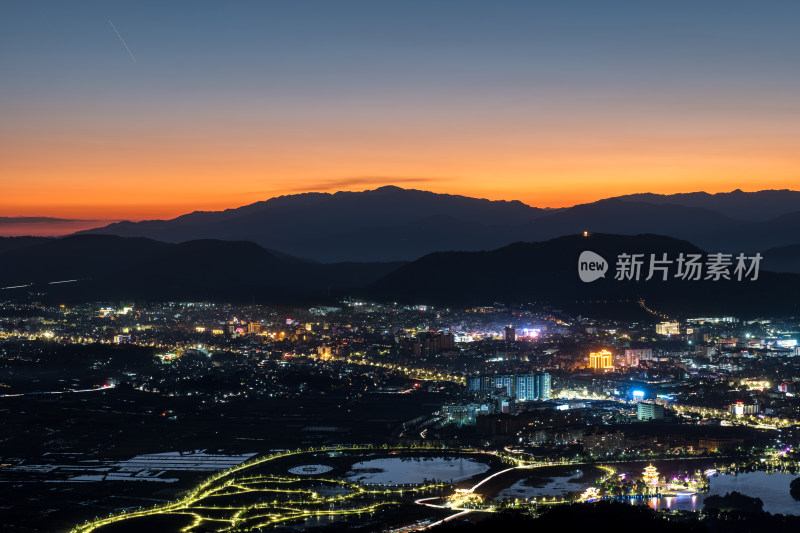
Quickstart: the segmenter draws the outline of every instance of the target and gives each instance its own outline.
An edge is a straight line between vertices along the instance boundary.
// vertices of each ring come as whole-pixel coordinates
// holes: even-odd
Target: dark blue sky
[[[157,2],[4,0],[0,5],[0,109],[0,171],[13,182],[0,202],[0,212],[12,214],[110,214],[108,206],[130,218],[177,213],[188,207],[232,206],[288,192],[409,183],[421,188],[524,201],[538,205],[566,205],[622,192],[777,188],[799,183],[800,123],[800,2],[794,1],[422,1],[161,1]],[[135,57],[134,62],[107,21],[112,20]],[[217,190],[220,179],[231,184],[231,190]],[[186,197],[176,202],[174,191],[182,190]]]

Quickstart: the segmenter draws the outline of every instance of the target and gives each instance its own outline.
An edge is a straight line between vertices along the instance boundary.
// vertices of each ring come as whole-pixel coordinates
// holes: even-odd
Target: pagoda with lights
[[[656,493],[658,484],[659,474],[656,468],[650,463],[645,469],[642,476],[643,480],[647,487],[647,491],[650,492]]]

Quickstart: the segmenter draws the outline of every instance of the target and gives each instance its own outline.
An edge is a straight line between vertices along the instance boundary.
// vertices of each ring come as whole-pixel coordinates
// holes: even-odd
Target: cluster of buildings
[[[551,399],[552,389],[550,373],[541,372],[537,373],[472,376],[467,379],[467,390],[473,392],[481,392],[486,393],[502,391],[510,398],[518,401],[547,400]]]
[[[224,403],[240,397],[304,398],[320,393],[318,383],[329,380],[325,394],[341,394],[350,400],[376,391],[387,394],[435,393],[424,429],[425,439],[438,435],[458,439],[458,432],[447,430],[446,425],[479,427],[490,439],[567,444],[583,436],[588,426],[604,427],[619,423],[671,421],[678,410],[682,419],[705,425],[762,423],[761,417],[786,420],[780,426],[789,427],[800,406],[799,325],[795,319],[742,321],[729,317],[662,322],[630,322],[582,317],[544,306],[492,306],[464,309],[343,301],[337,306],[292,309],[191,302],[46,307],[36,304],[8,304],[0,328],[0,356],[29,359],[33,365],[39,356],[26,344],[26,356],[10,345],[16,342],[69,345],[106,344],[120,348],[149,348],[157,355],[157,367],[116,368],[113,356],[95,364],[98,372],[149,393],[189,397]],[[606,407],[585,407],[587,401],[617,403]],[[581,419],[574,428],[569,425],[575,412]],[[534,425],[523,422],[536,412]],[[215,380],[213,387],[204,385],[211,375]]]

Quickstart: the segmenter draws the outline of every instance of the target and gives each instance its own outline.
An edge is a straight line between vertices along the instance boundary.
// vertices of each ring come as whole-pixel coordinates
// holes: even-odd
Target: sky
[[[800,171],[800,3],[795,0],[677,0],[665,1],[619,0],[436,0],[86,1],[2,0],[0,12],[0,217],[37,216],[95,220],[171,218],[190,211],[228,209],[276,196],[311,191],[365,190],[388,184],[493,199],[519,200],[538,207],[562,207],[635,192],[663,193],[798,188]]]

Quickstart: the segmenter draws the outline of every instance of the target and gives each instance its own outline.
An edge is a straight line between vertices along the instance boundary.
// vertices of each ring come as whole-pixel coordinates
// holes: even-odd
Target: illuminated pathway
[[[70,533],[115,532],[114,524],[121,521],[149,518],[144,522],[137,521],[129,526],[158,531],[178,531],[185,533],[204,531],[225,532],[258,530],[290,521],[299,522],[312,518],[345,517],[398,507],[403,504],[415,504],[455,513],[437,522],[403,527],[403,531],[422,530],[472,512],[495,512],[492,503],[483,503],[475,491],[491,480],[515,470],[587,463],[568,461],[528,461],[499,452],[431,446],[405,447],[400,446],[342,445],[276,452],[250,460],[213,475],[190,490],[180,499],[149,508],[127,511],[90,521],[75,527]],[[280,463],[272,467],[268,463],[305,454],[318,454],[331,452],[352,454],[355,461],[360,453],[386,454],[396,452],[412,454],[422,452],[473,454],[492,456],[515,465],[486,476],[469,489],[458,489],[448,500],[440,495],[433,495],[449,485],[442,484],[412,485],[368,485],[347,480],[312,476],[293,476],[277,472],[286,472],[289,465]],[[542,504],[557,504],[563,502],[554,500]],[[606,462],[631,462],[635,459]]]
[[[96,533],[112,533],[117,522],[148,517],[148,522],[135,523],[130,526],[157,531],[178,531],[185,533],[204,531],[225,532],[258,530],[290,521],[299,522],[312,518],[343,517],[373,512],[406,504],[414,504],[455,513],[434,523],[421,523],[402,527],[397,531],[421,531],[472,512],[495,512],[495,507],[490,503],[484,504],[475,491],[489,481],[514,470],[590,463],[569,461],[528,461],[499,452],[430,446],[413,447],[358,445],[343,445],[276,452],[256,458],[215,474],[197,485],[178,500],[149,508],[125,511],[76,526],[70,533],[87,533],[102,529]],[[473,454],[493,456],[516,465],[488,475],[469,489],[459,489],[447,499],[439,495],[430,495],[448,486],[444,484],[410,485],[368,485],[343,479],[276,474],[288,470],[285,464],[275,465],[271,472],[263,470],[271,462],[290,457],[330,452],[353,454],[354,461],[361,452],[383,454],[398,452],[411,454],[422,452]],[[539,503],[550,505],[564,502],[554,500]],[[631,463],[637,459],[605,462]]]
[[[440,490],[447,485],[437,484],[394,486],[366,485],[342,479],[327,479],[308,476],[300,477],[254,472],[271,461],[303,454],[333,452],[383,452],[396,451],[413,453],[425,451],[475,453],[475,450],[452,450],[439,447],[418,447],[414,448],[347,445],[342,446],[278,452],[251,460],[216,474],[194,487],[182,499],[150,508],[128,511],[87,522],[74,528],[71,533],[86,533],[97,530],[113,531],[113,524],[121,521],[150,517],[150,522],[142,522],[141,527],[160,531],[167,527],[186,533],[199,530],[222,532],[256,530],[289,521],[300,521],[310,518],[354,515],[374,512],[383,508],[413,502],[407,498],[412,495]],[[174,520],[183,518],[189,521],[188,525],[176,526]],[[166,522],[153,522],[153,516]]]

